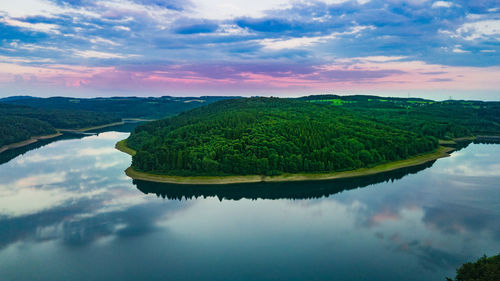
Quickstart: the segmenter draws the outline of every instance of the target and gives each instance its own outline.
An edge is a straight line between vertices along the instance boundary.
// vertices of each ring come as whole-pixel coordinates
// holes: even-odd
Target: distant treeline
[[[29,139],[34,136],[46,135],[56,133],[56,129],[76,129],[95,126],[115,122],[121,120],[114,114],[99,113],[87,111],[75,110],[60,110],[40,109],[23,106],[0,103],[0,147],[5,145],[22,141]]]
[[[56,133],[56,131],[51,125],[46,122],[31,118],[22,117],[16,116],[6,116],[0,115],[0,147],[5,145],[14,143],[22,141],[29,139],[34,136],[46,135]]]
[[[374,96],[348,96],[326,95],[318,95],[299,98],[305,101],[339,106],[365,118],[402,129],[421,133],[443,139],[447,139],[475,135],[500,135],[500,102],[467,101],[461,100],[450,100],[439,102],[431,100],[416,98],[390,98]]]
[[[172,98],[174,97],[146,98],[133,97],[129,98],[103,98],[83,99],[62,97],[44,98],[38,98],[26,96],[19,96],[0,99],[0,147],[5,145],[27,140],[34,136],[46,135],[56,133],[56,129],[78,129],[102,125],[119,121],[123,118],[162,118],[209,103],[231,97]]]
[[[181,112],[224,99],[237,98],[235,97],[224,97],[220,96],[212,97],[208,96],[198,97],[172,97],[168,96],[160,97],[122,97],[100,98],[76,98],[62,97],[40,98],[25,96],[17,96],[4,99],[0,99],[0,102],[4,103],[29,106],[34,108],[47,109],[79,110],[103,113],[109,114],[113,114],[121,118],[150,118],[157,119],[175,115]]]

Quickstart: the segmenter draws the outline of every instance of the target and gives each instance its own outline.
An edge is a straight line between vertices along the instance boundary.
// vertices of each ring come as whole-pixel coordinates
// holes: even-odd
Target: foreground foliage
[[[457,268],[457,274],[455,279],[447,278],[447,281],[496,281],[500,280],[500,255],[490,257],[484,256],[479,259],[475,262],[471,263],[471,262],[463,264],[458,270]]]
[[[136,150],[132,165],[136,170],[175,175],[276,175],[285,173],[338,171],[349,170],[402,159],[434,150],[439,145],[436,138],[396,128],[360,117],[342,108],[290,99],[266,98],[248,98],[222,101],[181,114],[175,117],[148,123],[138,127],[127,141],[127,145]]]

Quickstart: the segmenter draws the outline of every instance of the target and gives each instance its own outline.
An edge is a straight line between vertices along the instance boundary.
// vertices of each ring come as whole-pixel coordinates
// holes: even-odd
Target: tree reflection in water
[[[263,199],[310,199],[326,197],[344,191],[368,186],[379,183],[398,180],[408,175],[417,173],[432,166],[435,161],[420,165],[368,176],[331,180],[300,182],[283,182],[271,183],[267,182],[242,184],[218,185],[190,185],[157,183],[138,180],[132,181],[139,190],[146,194],[155,194],[159,197],[171,200],[194,199],[201,197],[216,197],[220,200]]]

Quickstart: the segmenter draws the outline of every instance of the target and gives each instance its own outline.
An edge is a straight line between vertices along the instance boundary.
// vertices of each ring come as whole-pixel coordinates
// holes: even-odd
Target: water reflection
[[[47,139],[41,139],[34,143],[28,145],[13,149],[8,150],[0,153],[0,165],[6,163],[15,158],[28,152],[45,146],[51,143],[67,139],[74,139],[83,138],[85,135],[69,134],[64,134],[55,138]]]
[[[69,246],[82,246],[106,237],[118,238],[143,235],[156,229],[155,224],[159,218],[164,219],[171,213],[188,206],[188,203],[171,202],[167,203],[151,202],[146,198],[136,196],[137,192],[130,187],[130,180],[123,174],[123,170],[129,163],[129,157],[113,149],[117,139],[124,138],[129,134],[114,131],[101,133],[93,136],[65,137],[43,144],[43,150],[36,149],[22,154],[1,166],[0,175],[0,249],[17,242],[43,242],[58,240]]]
[[[134,130],[137,125],[142,122],[126,122],[125,124],[93,130],[83,133],[77,133],[65,132],[60,136],[54,138],[46,139],[41,139],[31,144],[17,148],[11,149],[0,153],[0,165],[8,162],[13,159],[26,153],[43,147],[51,143],[57,142],[63,140],[80,139],[92,134],[96,134],[99,135],[100,133],[112,131],[125,133],[129,133]]]
[[[130,164],[130,156],[112,149],[116,142],[129,134],[115,130],[78,139],[62,139],[18,156],[0,166],[0,279],[19,280],[246,280],[443,280],[445,276],[452,276],[457,266],[484,254],[497,254],[500,249],[500,175],[497,171],[500,149],[498,145],[472,144],[443,159],[421,166],[360,178],[329,181],[268,183],[216,186],[180,186],[133,181],[123,173]]]
[[[220,200],[261,199],[315,199],[329,196],[340,192],[372,185],[385,182],[391,182],[402,178],[407,175],[414,174],[432,166],[435,160],[418,166],[410,167],[384,173],[362,177],[324,181],[294,182],[261,183],[218,185],[182,185],[176,184],[156,183],[139,180],[134,180],[133,182],[139,190],[146,194],[155,194],[159,197],[174,200],[216,197]]]

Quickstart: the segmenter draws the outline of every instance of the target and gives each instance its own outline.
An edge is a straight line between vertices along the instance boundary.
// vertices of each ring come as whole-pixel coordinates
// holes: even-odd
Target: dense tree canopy
[[[5,145],[22,141],[29,139],[34,136],[46,135],[56,133],[56,131],[51,125],[46,122],[31,118],[20,117],[14,116],[0,116],[0,147]]]
[[[78,110],[62,110],[41,109],[9,104],[0,103],[0,147],[9,144],[26,140],[34,136],[46,135],[55,133],[56,129],[77,129],[96,126],[120,121],[120,118],[113,114]]]
[[[467,101],[459,100],[448,100],[440,102],[417,98],[393,98],[373,96],[353,96],[319,95],[299,98],[310,102],[338,106],[371,120],[406,130],[417,131],[425,135],[431,135],[443,139],[455,138],[476,135],[500,135],[500,102]]]
[[[446,278],[449,281],[496,281],[500,280],[500,255],[489,257],[484,256],[472,263],[470,262],[464,264],[457,270],[457,274],[455,279]]]
[[[138,170],[177,175],[201,175],[260,174],[273,175],[285,173],[336,171],[353,169],[405,158],[435,149],[439,145],[436,138],[396,128],[359,117],[342,108],[290,99],[266,98],[248,98],[222,101],[183,113],[175,117],[148,123],[137,128],[127,141],[128,145],[138,151],[133,158],[133,167]]]
[[[207,96],[194,98],[182,97],[152,97],[148,98],[132,97],[90,98],[75,98],[63,97],[41,98],[26,96],[15,96],[1,99],[0,100],[0,146],[26,140],[32,137],[54,133],[58,129],[78,129],[96,126],[119,121],[123,118],[162,118],[174,115],[184,111],[217,101],[232,98],[230,97],[211,97]]]

